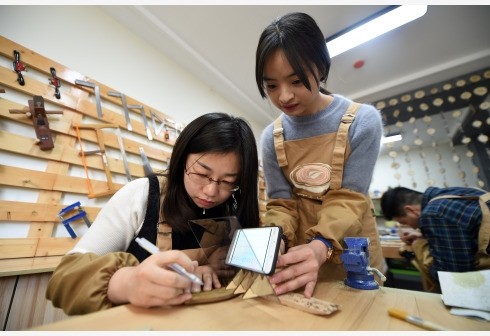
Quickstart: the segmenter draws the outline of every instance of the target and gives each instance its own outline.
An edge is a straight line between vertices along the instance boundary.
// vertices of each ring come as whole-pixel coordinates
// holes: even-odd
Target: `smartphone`
[[[271,226],[271,227],[248,228],[244,229],[237,229],[234,234],[227,255],[225,262],[228,265],[234,266],[267,275],[274,274],[282,233],[282,227]]]

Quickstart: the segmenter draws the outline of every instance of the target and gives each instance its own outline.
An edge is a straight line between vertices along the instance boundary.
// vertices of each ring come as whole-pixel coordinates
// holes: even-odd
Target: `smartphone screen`
[[[239,229],[235,231],[226,259],[226,264],[257,272],[262,274],[269,275],[274,272],[281,239],[282,227],[261,227],[255,228]]]

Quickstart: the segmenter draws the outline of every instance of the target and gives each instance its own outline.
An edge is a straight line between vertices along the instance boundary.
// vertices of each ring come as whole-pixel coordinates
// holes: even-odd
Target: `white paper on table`
[[[462,273],[438,271],[439,280],[441,288],[443,301],[445,305],[449,306],[473,309],[490,312],[490,270],[481,270],[483,271],[467,272]]]

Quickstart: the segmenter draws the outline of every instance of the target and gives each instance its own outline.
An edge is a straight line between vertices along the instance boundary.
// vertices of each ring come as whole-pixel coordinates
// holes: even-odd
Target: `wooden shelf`
[[[63,256],[51,256],[47,257],[36,257],[24,258],[4,259],[0,260],[0,277],[29,274],[50,272],[54,271],[54,270],[60,262]]]

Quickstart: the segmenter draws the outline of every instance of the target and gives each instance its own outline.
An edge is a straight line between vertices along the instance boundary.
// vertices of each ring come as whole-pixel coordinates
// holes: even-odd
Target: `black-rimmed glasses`
[[[237,191],[240,187],[234,184],[234,183],[222,180],[215,180],[209,176],[207,175],[194,172],[190,172],[186,169],[185,168],[185,173],[190,179],[192,181],[195,183],[202,185],[207,185],[212,183],[213,182],[217,183],[219,189],[223,191],[232,192]]]

